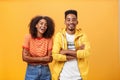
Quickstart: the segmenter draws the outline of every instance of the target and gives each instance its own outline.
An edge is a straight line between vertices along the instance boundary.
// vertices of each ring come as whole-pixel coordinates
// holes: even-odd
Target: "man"
[[[76,26],[78,24],[78,20],[76,19],[78,19],[77,12],[76,10],[67,10],[65,13],[65,22],[66,28],[57,33],[54,38],[54,43],[52,53],[53,58],[54,62],[53,66],[52,79],[55,80],[87,80],[88,68],[88,61],[87,59],[90,53],[89,50],[90,50],[90,46],[86,35],[83,33],[81,29],[77,29]]]

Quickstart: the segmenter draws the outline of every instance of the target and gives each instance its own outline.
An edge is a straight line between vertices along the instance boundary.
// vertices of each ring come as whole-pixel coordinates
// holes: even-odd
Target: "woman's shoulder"
[[[53,40],[53,38],[43,38],[44,40],[49,41]]]
[[[25,38],[32,38],[30,34],[25,34]]]

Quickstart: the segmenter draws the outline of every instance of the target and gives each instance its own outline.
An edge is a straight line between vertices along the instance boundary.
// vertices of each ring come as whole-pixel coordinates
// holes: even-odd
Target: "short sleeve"
[[[24,48],[28,50],[29,50],[30,39],[30,35],[28,34],[26,34],[24,38],[23,45],[22,44],[23,48]]]
[[[51,39],[53,38],[49,39],[48,48],[48,50],[52,50],[53,43],[53,39]]]

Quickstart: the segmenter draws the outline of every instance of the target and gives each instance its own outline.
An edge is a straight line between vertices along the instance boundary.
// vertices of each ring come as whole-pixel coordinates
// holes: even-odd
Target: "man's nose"
[[[70,20],[70,23],[73,23],[73,20]]]

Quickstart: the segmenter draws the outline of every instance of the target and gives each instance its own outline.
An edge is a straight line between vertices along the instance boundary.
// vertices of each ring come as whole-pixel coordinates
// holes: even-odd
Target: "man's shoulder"
[[[86,34],[81,28],[77,28],[76,31],[76,35],[79,36],[86,36]]]
[[[65,33],[64,30],[65,29],[59,29],[59,31],[55,34],[54,38],[58,38],[58,39],[62,38],[65,34],[63,33]]]
[[[83,34],[83,30],[80,28],[76,28],[76,33],[79,34]]]
[[[59,29],[59,31],[55,34],[64,34],[65,32],[65,28],[63,28]]]

